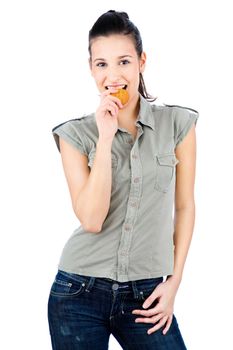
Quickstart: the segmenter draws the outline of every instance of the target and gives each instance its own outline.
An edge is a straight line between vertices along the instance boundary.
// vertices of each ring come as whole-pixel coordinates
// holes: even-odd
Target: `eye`
[[[103,62],[100,62],[95,65],[98,67],[104,67],[104,65],[107,65]]]
[[[122,63],[124,65],[130,63],[128,60],[123,60],[119,63]]]

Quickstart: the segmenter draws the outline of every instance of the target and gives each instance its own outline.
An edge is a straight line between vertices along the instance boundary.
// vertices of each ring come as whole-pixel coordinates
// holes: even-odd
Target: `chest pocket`
[[[116,155],[112,153],[111,152],[112,175],[112,189],[116,187],[117,183],[117,175],[118,159]],[[91,169],[92,168],[94,161],[96,153],[96,149],[94,149],[89,153],[88,158],[88,165]]]
[[[168,191],[173,179],[174,179],[175,175],[175,167],[176,165],[179,161],[174,153],[170,153],[168,154],[160,154],[156,155],[156,168],[155,189],[157,190],[165,193]]]

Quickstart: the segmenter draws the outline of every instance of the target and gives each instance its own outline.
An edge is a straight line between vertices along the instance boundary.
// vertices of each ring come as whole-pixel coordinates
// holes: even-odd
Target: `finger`
[[[119,90],[113,87],[111,89],[107,89],[103,91],[100,93],[100,97],[105,97],[111,94],[112,93],[114,93],[118,91]]]
[[[151,308],[147,310],[142,310],[136,309],[132,311],[133,314],[137,314],[141,315],[150,316],[156,314],[158,314],[164,312],[164,308],[160,305],[158,304],[153,308]]]
[[[134,310],[133,309],[132,314],[135,314],[145,316],[149,316],[154,314],[153,310],[152,312],[153,309],[148,309],[150,310]]]
[[[160,328],[166,323],[168,316],[164,316],[160,321],[160,322],[153,327],[148,330],[147,333],[150,334],[156,331]]]
[[[110,95],[105,99],[107,99],[115,103],[118,107],[118,108],[122,108],[123,106],[123,104],[122,104],[120,99],[114,96]]]
[[[110,105],[108,106],[104,106],[103,108],[99,109],[99,112],[105,116],[108,112],[110,115],[116,115],[117,113],[117,111],[115,107]]]
[[[158,295],[153,292],[152,291],[152,295],[151,293],[150,295],[144,302],[142,306],[144,309],[148,308],[156,299],[157,297],[158,299]]]
[[[111,101],[107,101],[101,106],[101,110],[102,112],[111,111],[111,113],[115,115],[116,114],[117,114],[119,110],[118,106],[113,102]]]
[[[159,313],[161,314],[154,316],[150,318],[139,318],[135,319],[136,324],[137,323],[141,322],[148,323],[153,323],[153,324],[158,322],[163,316],[164,318],[164,314],[163,313]]]
[[[119,109],[118,106],[117,106],[113,103],[109,105],[112,107],[112,108],[114,112],[112,113],[114,116],[118,114],[119,113]],[[110,110],[108,108],[107,106],[107,110]]]
[[[113,96],[110,94],[118,92],[118,89],[114,88],[112,88],[107,90],[106,90],[100,94],[101,99],[102,98],[107,98],[105,97],[109,96],[116,97],[114,96]]]
[[[169,329],[171,325],[173,317],[173,315],[169,316],[165,329],[163,331],[164,336],[165,335]]]
[[[120,108],[124,107],[123,106],[123,104],[122,104],[120,99],[116,97],[111,95],[111,93],[113,93],[119,91],[115,89],[112,91],[108,90],[102,94],[101,95],[101,101],[108,100],[110,100],[117,104],[119,107]]]
[[[115,102],[110,100],[107,100],[103,102],[103,106],[104,108],[108,108],[108,106],[113,106],[111,107],[115,108],[118,112],[119,108]]]
[[[117,111],[114,107],[108,107],[105,111],[111,115],[112,116],[116,116],[118,112]]]

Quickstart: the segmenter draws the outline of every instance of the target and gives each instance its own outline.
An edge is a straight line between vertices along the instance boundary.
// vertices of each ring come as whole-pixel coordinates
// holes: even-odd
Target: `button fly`
[[[115,283],[112,285],[112,289],[115,290],[117,290],[119,288],[119,284]]]

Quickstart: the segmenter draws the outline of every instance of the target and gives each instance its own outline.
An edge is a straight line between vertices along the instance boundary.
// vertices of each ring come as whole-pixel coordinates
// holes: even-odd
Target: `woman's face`
[[[98,89],[101,93],[111,85],[117,85],[120,89],[126,85],[130,98],[128,104],[136,95],[138,98],[138,90],[140,78],[139,77],[139,73],[144,71],[146,58],[144,51],[139,59],[132,39],[130,36],[118,34],[106,37],[104,36],[100,36],[94,39],[91,46],[91,57],[89,61],[91,73],[96,83]]]

